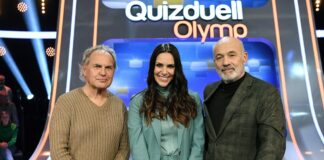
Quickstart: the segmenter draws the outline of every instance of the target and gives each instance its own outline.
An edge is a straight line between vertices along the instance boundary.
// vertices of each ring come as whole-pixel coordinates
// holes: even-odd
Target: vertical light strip
[[[94,17],[94,23],[93,28],[94,26],[93,35],[93,46],[96,46],[97,42],[98,22],[99,5],[99,0],[96,0],[95,2]]]
[[[275,31],[276,41],[278,56],[279,68],[280,72],[281,88],[283,99],[284,106],[285,110],[285,114],[287,122],[289,133],[292,140],[293,145],[296,152],[299,160],[303,160],[304,159],[302,154],[299,148],[292,125],[289,108],[288,98],[287,94],[285,77],[284,66],[282,56],[282,50],[281,46],[280,33],[278,19],[276,4],[276,0],[272,0],[273,14]]]
[[[61,0],[60,3],[60,11],[58,28],[57,37],[57,45],[55,63],[53,76],[53,80],[52,93],[51,97],[50,106],[47,122],[46,121],[47,126],[45,126],[45,131],[44,131],[40,141],[32,156],[31,155],[30,160],[38,160],[41,155],[41,151],[45,149],[44,147],[46,143],[46,142],[50,141],[48,139],[49,131],[49,127],[51,119],[51,115],[54,108],[54,105],[56,101],[57,87],[58,81],[58,77],[60,58],[62,38],[63,19],[64,17],[64,8],[65,0]]]
[[[70,91],[71,72],[72,66],[73,51],[74,43],[74,39],[75,25],[76,9],[77,0],[73,0],[72,12],[71,23],[70,35],[69,50],[68,64],[67,75],[66,86],[66,90],[65,90],[66,92]]]
[[[300,44],[302,59],[304,68],[306,85],[307,92],[310,108],[311,113],[314,124],[318,134],[323,144],[324,144],[324,138],[318,123],[315,112],[314,108],[314,104],[312,94],[310,83],[308,70],[307,65],[307,61],[306,57],[304,41],[303,36],[302,28],[301,24],[299,7],[298,0],[294,0],[294,3],[296,16],[298,31],[299,40]]]
[[[57,42],[55,62],[54,71],[53,85],[50,108],[49,117],[51,117],[54,107],[56,101],[58,80],[59,69],[60,59],[61,48],[62,40],[63,21],[64,15],[64,6],[65,0],[61,0],[60,13],[58,29]],[[51,119],[50,118],[48,123],[49,123]]]
[[[317,42],[315,38],[315,32],[313,18],[312,11],[311,7],[310,0],[307,0],[306,3],[307,8],[308,16],[310,31],[312,42],[312,44],[314,56],[316,68],[317,77],[318,77],[319,88],[321,96],[323,111],[324,109],[324,89],[322,76],[323,74],[320,63],[320,59],[317,46],[316,47]],[[319,29],[318,31],[320,31]],[[323,32],[324,34],[324,31]]]

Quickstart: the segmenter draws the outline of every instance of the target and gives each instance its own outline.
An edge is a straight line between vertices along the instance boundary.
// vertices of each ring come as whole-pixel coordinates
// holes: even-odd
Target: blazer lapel
[[[206,114],[205,112],[206,118],[206,123],[205,121],[206,125],[205,123],[206,127],[206,131],[210,133],[211,135],[211,139],[216,139],[216,133],[214,128],[213,123],[211,120],[210,115],[209,117],[209,112],[206,106],[205,105]]]
[[[211,85],[211,90],[210,91],[204,100],[204,102],[208,101],[216,90],[217,90],[220,84],[220,82],[216,82],[218,83],[214,83],[212,87]]]
[[[247,74],[245,78],[235,93],[226,109],[226,111],[222,121],[221,126],[219,130],[218,135],[217,137],[221,137],[220,136],[229,122],[233,115],[239,107],[240,105],[247,95],[247,93],[249,90],[248,88],[251,86],[252,80],[251,76],[247,73],[244,74]]]
[[[216,139],[216,133],[214,128],[213,123],[210,118],[209,114],[208,107],[205,105],[204,110],[205,110],[206,120],[206,126],[207,124],[206,131],[207,129],[210,134],[211,132],[211,137],[212,135],[211,139]],[[219,87],[220,83],[217,83],[213,84],[211,91],[210,91],[204,100],[204,105],[207,102],[217,89]]]
[[[159,120],[155,118],[153,118],[152,123],[152,127],[154,131],[154,133],[156,137],[157,142],[160,146],[161,140],[161,124],[160,120]]]

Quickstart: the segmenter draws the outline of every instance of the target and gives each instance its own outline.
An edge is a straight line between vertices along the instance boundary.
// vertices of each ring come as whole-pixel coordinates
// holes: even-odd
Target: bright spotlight
[[[18,11],[23,13],[27,11],[28,7],[26,3],[22,2],[21,2],[19,3],[18,3],[17,7]]]
[[[45,14],[45,1],[43,0],[41,4],[41,8],[42,14]]]
[[[32,94],[23,77],[15,62],[12,57],[9,51],[8,49],[3,57],[4,60],[10,70],[16,79],[18,83],[22,89],[24,91],[25,95],[32,95]],[[0,46],[4,46],[2,47],[7,48],[1,38],[0,41]]]
[[[55,49],[52,47],[48,47],[46,50],[46,55],[50,57],[53,57],[55,54]]]
[[[34,95],[33,94],[29,94],[27,97],[28,100],[30,100],[34,98]]]
[[[50,95],[51,91],[51,82],[49,73],[48,68],[45,51],[45,48],[42,40],[38,39],[33,39],[32,42],[32,44],[34,51],[38,64],[43,80],[45,88],[46,88],[47,95]],[[29,12],[26,12],[26,14],[24,14],[24,18],[27,25],[27,27],[29,31],[38,32],[41,30],[40,25],[38,19],[37,11],[35,3],[35,1],[31,0],[25,0],[29,7]]]
[[[2,46],[0,46],[0,56],[4,56],[6,53],[6,48]]]

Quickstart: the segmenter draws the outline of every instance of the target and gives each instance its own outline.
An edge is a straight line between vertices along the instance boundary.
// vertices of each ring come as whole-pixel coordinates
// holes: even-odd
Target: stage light
[[[41,5],[41,10],[42,14],[45,14],[46,10],[45,12],[45,0],[42,0]]]
[[[0,46],[0,56],[4,56],[6,53],[6,48],[2,46]]]
[[[53,57],[55,54],[55,49],[52,47],[48,47],[46,50],[46,55],[50,57]]]
[[[46,90],[48,96],[50,95],[51,91],[51,84],[48,67],[46,58],[44,45],[42,40],[38,39],[32,39],[32,44],[34,51],[42,77]],[[24,14],[24,18],[27,25],[27,27],[29,31],[38,32],[41,30],[40,27],[38,20],[37,10],[35,6],[36,6],[33,0],[26,0],[25,2],[29,7],[29,11]]]
[[[30,98],[30,95],[33,95],[30,90],[25,81],[21,73],[12,57],[8,49],[6,50],[6,54],[3,57],[3,58],[6,63],[8,67],[9,68],[16,79],[18,83],[24,92],[28,99],[29,96]],[[2,40],[1,38],[0,41],[0,46],[4,46],[2,47],[7,48]]]
[[[296,77],[300,78],[304,78],[305,75],[303,65],[300,63],[295,62],[297,63],[293,63],[291,67],[291,76],[294,78],[298,78]]]
[[[289,114],[293,117],[300,117],[309,115],[309,113],[305,112],[292,112]]]
[[[320,9],[320,5],[321,1],[320,0],[316,0],[315,2],[315,6],[316,6],[315,10],[317,13]]]
[[[28,7],[29,6],[25,3],[23,2],[19,2],[21,3],[18,3],[17,7],[18,11],[23,13],[27,11]]]
[[[27,96],[27,99],[30,100],[35,96],[32,94],[31,94]]]
[[[33,39],[32,41],[33,49],[34,47],[36,57],[38,64],[43,80],[47,93],[47,95],[50,95],[51,89],[51,83],[48,68],[48,66],[45,53],[44,51],[45,51],[42,41],[38,39]]]
[[[23,31],[8,31],[0,30],[0,37],[3,38],[9,38],[26,39],[56,39],[56,32],[45,32],[47,31],[41,32]]]

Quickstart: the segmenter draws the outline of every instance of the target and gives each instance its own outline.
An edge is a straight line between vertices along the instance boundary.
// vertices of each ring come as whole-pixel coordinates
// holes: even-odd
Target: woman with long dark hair
[[[128,127],[131,152],[133,160],[202,160],[204,148],[204,130],[202,112],[202,105],[199,97],[197,93],[188,91],[187,81],[183,72],[180,56],[177,48],[171,44],[159,44],[154,50],[151,56],[147,80],[147,88],[133,97],[130,103],[130,107],[128,115]]]

